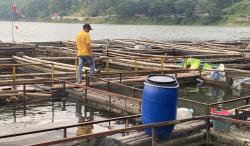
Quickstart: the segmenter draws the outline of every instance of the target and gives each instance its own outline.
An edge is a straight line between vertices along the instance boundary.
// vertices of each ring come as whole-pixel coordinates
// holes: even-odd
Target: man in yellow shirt
[[[94,75],[95,65],[93,58],[93,54],[90,43],[91,43],[91,39],[89,33],[90,30],[92,30],[91,26],[88,24],[84,24],[83,26],[83,30],[78,33],[76,37],[77,54],[78,58],[78,67],[77,78],[77,82],[80,83],[82,82],[82,73],[83,63],[88,63],[90,66],[90,75]]]

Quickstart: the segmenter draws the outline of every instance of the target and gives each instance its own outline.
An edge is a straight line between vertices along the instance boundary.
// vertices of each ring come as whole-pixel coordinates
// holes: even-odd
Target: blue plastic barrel
[[[179,85],[174,77],[169,76],[165,75],[149,75],[144,84],[143,96],[142,103],[142,124],[148,124],[162,122],[167,121],[176,120],[177,107],[177,103],[178,89]],[[166,127],[157,128],[157,137],[160,138],[168,137],[172,133],[174,126],[164,126]],[[151,129],[146,129],[146,134],[152,136]]]

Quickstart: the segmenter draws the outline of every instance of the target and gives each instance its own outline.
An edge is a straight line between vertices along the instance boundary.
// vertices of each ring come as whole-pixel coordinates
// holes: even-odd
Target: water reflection
[[[36,101],[29,100],[28,103],[29,101],[28,105],[26,100],[24,100],[24,101],[20,103],[16,102],[7,104],[6,103],[1,106],[0,107],[0,119],[4,121],[8,121],[10,118],[13,119],[13,123],[18,123],[19,121],[17,120],[21,120],[26,117],[27,119],[30,118],[31,118],[37,114],[37,115],[41,115],[50,113],[51,115],[51,119],[50,117],[51,123],[54,123],[55,121],[55,114],[58,110],[61,111],[66,111],[66,101],[64,100],[55,102],[52,100],[51,102],[43,101],[38,101],[41,103],[39,103]],[[51,109],[47,111],[48,108],[50,108]],[[45,107],[44,108],[44,109],[41,108]]]
[[[94,111],[86,106],[83,106],[83,104],[79,102],[76,102],[75,108],[76,106],[76,112],[75,114],[78,119],[78,123],[82,123],[92,121],[94,121]],[[76,136],[87,135],[85,134],[90,134],[94,133],[91,131],[94,129],[93,125],[87,125],[85,126],[78,126],[76,132]],[[82,112],[82,111],[82,107],[84,107],[84,116]],[[90,113],[88,117],[87,112],[89,112]]]
[[[85,106],[81,101],[68,101],[64,100],[60,101],[42,101],[40,100],[36,102],[27,101],[24,105],[24,103],[20,103],[5,105],[0,105],[0,135],[4,135],[7,134],[15,132],[14,131],[19,132],[27,130],[38,129],[43,129],[46,127],[53,127],[81,123],[97,120],[104,120],[108,118],[116,117],[120,115],[118,115],[106,112]],[[87,134],[104,131],[108,130],[110,126],[119,127],[123,125],[118,123],[113,122],[111,123],[105,123],[93,125],[89,125],[84,127],[82,126],[75,128],[70,128],[68,131],[68,135],[80,135]]]
[[[245,91],[239,91],[235,92],[235,91],[229,88],[225,88],[212,85],[190,84],[192,85],[182,85],[179,90],[179,97],[196,101],[203,103],[211,104],[212,103],[219,103],[223,101],[241,97],[248,96],[250,95],[250,93]],[[190,108],[194,110],[194,115],[203,115],[207,113],[208,112],[206,106],[198,104],[194,104],[182,101],[179,100],[179,107],[185,107]],[[211,108],[216,108],[217,110],[230,109],[241,106],[246,103],[243,101],[239,101],[239,102],[219,104]]]
[[[223,91],[217,88],[213,87],[212,90],[212,97],[215,98],[217,103],[219,103],[223,101],[223,97],[224,95]],[[223,104],[218,104],[217,109],[218,111],[223,110]]]
[[[192,84],[190,85],[183,85],[179,90],[179,97],[193,100],[205,103],[211,103],[218,102],[224,100],[228,100],[230,99],[239,97],[249,95],[249,93],[242,91],[235,94],[232,89],[228,88],[223,88],[215,86],[205,85]]]

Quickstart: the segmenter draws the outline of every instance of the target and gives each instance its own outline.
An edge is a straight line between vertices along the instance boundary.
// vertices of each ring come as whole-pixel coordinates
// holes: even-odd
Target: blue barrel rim
[[[176,83],[178,85],[174,86],[164,86],[156,85],[145,82],[144,81],[144,85],[152,86],[153,87],[164,88],[168,89],[169,88],[174,89],[179,87],[179,85],[180,84]]]
[[[145,84],[148,85],[154,85],[154,87],[172,87],[176,88],[179,87],[179,86],[175,77],[168,75],[156,74],[153,74],[149,75],[146,79],[144,83],[145,86]]]
[[[146,80],[152,83],[163,84],[168,85],[166,84],[171,84],[176,82],[176,78],[172,76],[163,74],[152,74],[148,75],[148,76]],[[151,77],[166,77],[172,79],[172,81],[157,80],[156,82],[156,80],[152,80]]]

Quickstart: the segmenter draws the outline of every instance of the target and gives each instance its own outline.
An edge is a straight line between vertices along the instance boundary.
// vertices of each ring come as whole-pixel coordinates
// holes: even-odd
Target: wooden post
[[[23,88],[23,99],[24,101],[23,100],[24,104],[24,116],[26,116],[26,85],[24,83]]]
[[[125,100],[125,106],[124,104],[125,108],[125,112],[127,113],[128,112],[127,109],[127,98],[123,99]]]
[[[109,73],[109,59],[107,59],[106,66],[106,72]]]
[[[48,48],[46,48],[45,55],[46,56],[48,56],[47,51],[48,53]]]
[[[62,111],[65,111],[66,109],[66,101],[64,97],[62,100],[63,104]]]
[[[239,109],[236,108],[235,111],[235,119],[240,119],[239,116]]]
[[[54,74],[55,76],[54,68],[54,64],[51,64],[51,70],[52,68],[51,73],[51,78],[53,82],[54,80]]]
[[[230,86],[230,85],[229,72],[227,71],[225,71],[226,83],[226,85]]]
[[[64,136],[62,137],[67,138],[67,128],[64,128]]]
[[[125,121],[125,128],[128,128],[129,126],[129,122],[128,117]],[[126,135],[130,134],[128,133],[126,134],[124,135]]]
[[[136,98],[136,90],[134,86],[133,91],[133,97]]]
[[[51,120],[52,118],[52,123],[54,123],[55,114],[54,113],[54,108],[55,110],[54,106],[54,102],[53,99],[51,103],[53,104],[51,104],[52,108],[52,117]]]
[[[112,108],[111,105],[112,107],[111,102],[111,95],[109,95],[109,107],[110,113]]]
[[[129,122],[128,117],[125,121],[125,128],[128,128],[129,126]]]
[[[207,103],[206,108],[207,106],[207,115],[210,115],[211,113],[211,105]]]
[[[13,105],[13,111],[14,123],[16,123],[16,101]]]
[[[13,84],[14,82],[13,88],[16,89],[16,84],[15,86],[16,80],[16,66],[12,66],[12,72]]]
[[[202,76],[202,71],[203,70],[199,69],[199,74],[201,78]]]
[[[86,72],[86,78],[85,76],[86,80],[85,78],[86,83],[85,84],[87,88],[89,85],[89,78]],[[85,88],[85,105],[87,103],[87,99],[89,98],[87,98],[88,94],[87,95],[88,90],[89,89]]]
[[[164,65],[164,58],[162,56],[161,61],[161,69],[163,75]]]
[[[182,69],[184,69],[185,61],[186,63],[187,57],[185,56],[183,57],[184,61],[183,59]]]
[[[174,63],[176,63],[176,51],[174,45],[171,45],[171,46],[173,50],[173,58],[174,56],[173,60],[174,58]]]
[[[109,109],[111,113],[111,95],[109,93]],[[110,82],[109,81],[107,82],[108,90],[110,93]]]
[[[35,51],[33,52],[34,54],[33,53],[34,57],[37,57],[39,55],[37,54],[39,51],[38,47],[39,49],[39,45],[37,43],[35,46]]]
[[[108,80],[107,84],[108,88],[108,91],[110,91],[110,82]]]
[[[119,73],[120,85],[122,82],[122,73]]]
[[[87,72],[85,72],[85,86],[89,86],[89,84],[88,80],[89,80]]]
[[[63,56],[63,49],[64,48],[60,47],[60,56]]]
[[[152,146],[156,146],[157,144],[157,130],[154,126],[152,129]]]
[[[108,125],[109,129],[111,129],[111,121],[107,122],[109,123],[109,127]]]
[[[106,45],[106,56],[109,56],[109,49],[110,43],[107,47]]]
[[[250,101],[250,97],[246,99],[246,105],[248,105]]]
[[[211,131],[210,133],[210,127],[211,123],[210,125],[210,120],[208,117],[206,120],[206,127],[207,139],[206,137],[207,141],[207,145],[208,144],[210,143],[210,139],[211,133],[210,135]]]
[[[78,81],[78,61],[76,56],[75,61],[75,79],[77,83]]]
[[[139,113],[141,113],[142,107],[142,103],[141,102],[142,101],[138,102],[139,106]]]
[[[138,66],[137,59],[133,60],[135,61],[134,67],[134,71],[137,72],[138,70]]]
[[[63,92],[65,93],[63,93],[65,97],[66,91],[66,85],[65,81],[61,82],[63,83]]]

